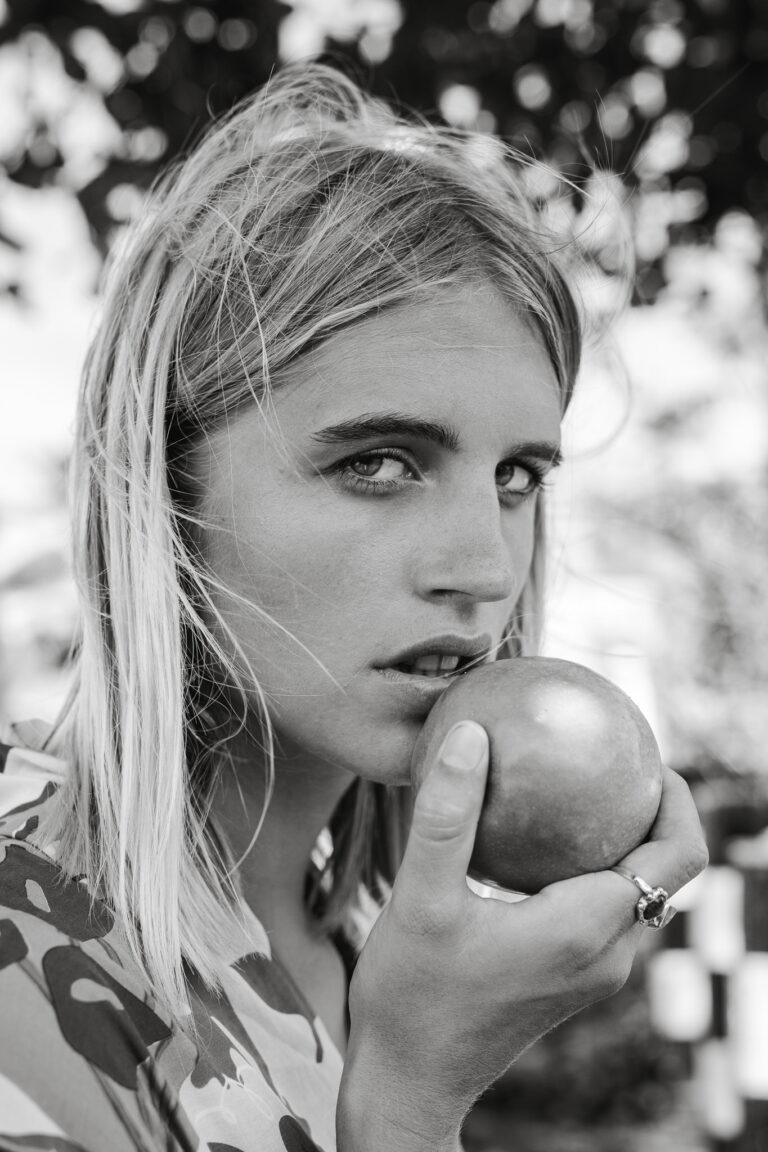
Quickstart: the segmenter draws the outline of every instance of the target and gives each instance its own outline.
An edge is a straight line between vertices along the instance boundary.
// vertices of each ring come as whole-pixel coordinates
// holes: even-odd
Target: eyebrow
[[[323,428],[311,434],[311,438],[321,443],[354,443],[389,435],[411,436],[432,442],[449,451],[458,451],[460,440],[457,430],[443,423],[396,412],[370,413]],[[511,445],[509,456],[531,457],[545,460],[555,468],[562,463],[562,453],[558,444],[551,441],[519,441]]]

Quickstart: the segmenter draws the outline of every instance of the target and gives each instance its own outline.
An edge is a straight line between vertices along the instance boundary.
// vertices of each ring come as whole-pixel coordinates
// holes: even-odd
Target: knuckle
[[[693,845],[691,854],[690,867],[692,874],[690,880],[701,872],[709,865],[709,850],[702,834]]]
[[[628,949],[616,948],[610,951],[602,960],[593,967],[591,974],[591,987],[593,995],[596,1000],[603,999],[615,994],[624,986],[628,979],[632,968],[632,954]]]
[[[587,974],[591,972],[597,964],[601,955],[601,949],[599,943],[594,936],[581,933],[577,936],[571,937],[568,943],[568,953],[570,965],[574,972]]]
[[[707,867],[709,862],[709,852],[705,841],[702,836],[689,843],[686,847],[684,858],[681,863],[682,881],[681,886],[691,881]]]
[[[587,934],[583,931],[569,940],[567,952],[571,977],[590,1001],[605,998],[615,993],[626,983],[631,971],[635,953],[635,945],[630,934],[623,931],[619,934],[615,932],[610,936],[597,930]]]
[[[413,826],[414,833],[433,841],[452,840],[462,828],[466,818],[466,814],[460,805],[445,798],[431,798],[422,804],[419,810],[417,819]]]
[[[617,966],[606,970],[595,984],[596,999],[602,999],[607,998],[619,992],[626,982],[629,975],[629,970],[622,967]]]
[[[455,931],[456,924],[461,914],[452,892],[436,893],[427,883],[423,882],[415,889],[412,885],[407,891],[401,890],[392,902],[392,913],[396,923],[397,930],[403,938],[409,937],[433,939],[437,943],[445,942]]]
[[[413,918],[411,925],[412,934],[419,936],[422,940],[438,946],[442,949],[447,947],[454,937],[456,917],[454,908],[448,901],[443,900],[423,906]]]

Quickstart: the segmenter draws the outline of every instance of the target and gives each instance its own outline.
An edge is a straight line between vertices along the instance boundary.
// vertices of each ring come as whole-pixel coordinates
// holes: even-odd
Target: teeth
[[[419,657],[407,666],[407,670],[416,674],[437,675],[453,671],[458,667],[460,660],[459,655],[437,654],[427,654]]]

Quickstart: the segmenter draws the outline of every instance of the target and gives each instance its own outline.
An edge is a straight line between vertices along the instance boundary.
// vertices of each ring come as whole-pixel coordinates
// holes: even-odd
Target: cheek
[[[377,606],[377,588],[384,594],[384,581],[389,581],[390,592],[395,560],[376,532],[347,518],[326,514],[321,507],[297,509],[284,503],[272,510],[262,505],[257,516],[247,507],[238,509],[232,527],[209,534],[208,557],[220,582],[235,595],[218,597],[217,604],[227,601],[226,619],[239,639],[273,657],[277,662],[291,661],[295,675],[297,660],[306,660],[308,668],[317,666],[282,630],[274,627],[248,604],[258,607],[295,635],[321,659],[343,659],[351,637],[366,627],[365,616]]]
[[[534,502],[521,509],[519,514],[510,517],[504,531],[504,535],[515,583],[513,601],[517,600],[522,592],[530,575],[536,544],[536,507]]]

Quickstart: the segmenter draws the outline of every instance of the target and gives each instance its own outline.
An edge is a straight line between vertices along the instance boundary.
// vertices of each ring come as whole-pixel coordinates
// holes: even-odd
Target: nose
[[[524,504],[513,510],[501,507],[495,485],[490,492],[485,490],[446,502],[421,527],[418,546],[419,560],[417,582],[420,595],[429,599],[454,598],[458,600],[492,602],[519,598],[532,560],[534,533],[533,506]]]

